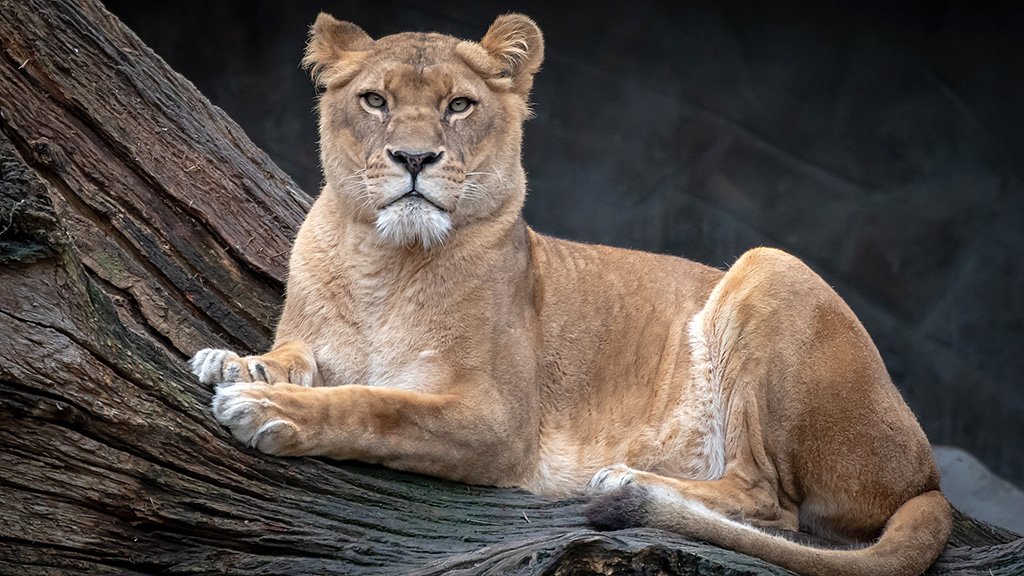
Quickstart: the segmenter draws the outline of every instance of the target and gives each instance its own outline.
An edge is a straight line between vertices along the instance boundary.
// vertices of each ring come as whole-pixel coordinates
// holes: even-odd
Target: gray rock
[[[976,518],[1024,535],[1024,492],[993,473],[971,454],[959,448],[948,446],[934,446],[933,450],[942,478],[942,491],[950,502],[964,512]]]

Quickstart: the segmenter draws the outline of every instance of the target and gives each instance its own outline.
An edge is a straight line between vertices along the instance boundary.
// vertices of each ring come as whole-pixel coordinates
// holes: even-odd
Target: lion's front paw
[[[299,426],[287,416],[281,406],[273,401],[274,393],[273,386],[263,383],[247,383],[243,382],[218,387],[212,401],[213,414],[220,423],[228,428],[236,439],[265,453],[284,456],[300,454],[299,445]]]
[[[597,472],[587,484],[584,491],[585,495],[590,496],[594,496],[611,492],[623,486],[635,483],[642,472],[631,468],[623,464],[618,464],[603,468]]]
[[[227,350],[207,348],[199,351],[189,362],[189,366],[203,384],[213,384],[242,380],[237,362],[232,362],[239,359],[237,353]]]
[[[276,383],[285,382],[302,386],[311,386],[313,382],[313,372],[308,362],[294,361],[289,365],[280,361],[271,353],[266,355],[240,357],[232,351],[208,348],[199,351],[189,362],[193,372],[204,384],[215,384],[235,382],[255,382]]]

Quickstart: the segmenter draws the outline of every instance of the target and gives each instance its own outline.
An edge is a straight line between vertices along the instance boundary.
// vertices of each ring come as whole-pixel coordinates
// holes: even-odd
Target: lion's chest
[[[371,302],[362,307],[324,307],[317,323],[318,329],[310,331],[307,339],[312,347],[326,385],[351,385],[384,386],[408,390],[431,391],[444,369],[439,360],[441,344],[433,331],[422,321],[412,306],[382,304]]]

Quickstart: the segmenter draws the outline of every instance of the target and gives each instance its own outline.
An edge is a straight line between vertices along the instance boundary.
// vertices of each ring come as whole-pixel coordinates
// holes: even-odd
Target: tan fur
[[[241,440],[273,455],[317,455],[360,460],[475,483],[521,487],[543,494],[642,494],[644,523],[691,534],[809,574],[910,574],[922,571],[938,555],[950,531],[950,517],[925,435],[893,386],[870,338],[844,302],[800,260],[774,249],[754,249],[724,273],[684,259],[567,242],[536,234],[520,218],[526,187],[520,160],[521,127],[528,114],[528,93],[543,56],[542,34],[533,22],[520,15],[501,16],[479,44],[434,34],[401,34],[373,40],[355,25],[321,14],[313,28],[304,63],[325,90],[320,101],[321,159],[327,183],[296,238],[276,348],[264,356],[241,358],[227,351],[203,350],[192,367],[205,382],[220,382],[213,413]],[[809,530],[850,541],[878,543],[859,551],[822,551],[790,543],[750,526]],[[435,156],[414,176],[394,152]],[[464,96],[474,102],[465,113],[448,110],[451,101]],[[366,94],[382,96],[387,105],[375,108]]]

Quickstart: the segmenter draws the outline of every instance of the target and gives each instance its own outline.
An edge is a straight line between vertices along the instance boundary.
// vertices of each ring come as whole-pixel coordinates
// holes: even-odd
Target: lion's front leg
[[[328,455],[341,459],[364,457],[374,450],[371,435],[376,435],[378,445],[386,442],[383,421],[394,419],[389,415],[382,415],[380,407],[370,406],[367,400],[374,400],[370,394],[351,394],[348,386],[324,388],[309,388],[284,383],[241,382],[218,386],[212,401],[212,410],[216,419],[230,430],[233,436],[246,445],[276,456]]]
[[[200,350],[189,362],[194,374],[204,383],[211,384],[242,382],[288,383],[304,386],[322,385],[312,350],[303,341],[288,341],[263,355],[241,357],[231,351],[211,348]]]
[[[288,384],[243,383],[219,386],[213,399],[213,412],[218,421],[230,429],[237,439],[266,453],[282,456],[315,455],[383,464],[395,468],[475,483],[508,485],[518,482],[528,463],[522,447],[527,436],[524,426],[511,423],[507,412],[479,404],[459,395],[412,392],[393,388],[352,385],[328,387],[304,387]]]

